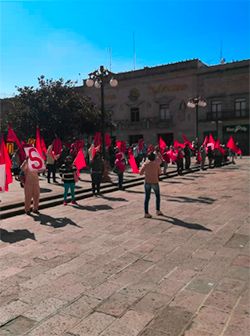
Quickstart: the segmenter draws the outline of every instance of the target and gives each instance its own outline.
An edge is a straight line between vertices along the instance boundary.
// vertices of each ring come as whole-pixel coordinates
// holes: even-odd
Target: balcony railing
[[[123,130],[121,129],[137,130],[142,129],[161,128],[165,128],[172,127],[173,125],[173,118],[163,119],[163,120],[158,117],[153,117],[151,118],[143,118],[139,121],[132,121],[127,119],[119,120],[114,120],[114,122],[117,126],[117,129]]]
[[[199,114],[199,121],[204,121],[202,122],[211,121],[216,121],[216,119],[219,120],[224,121],[222,120],[238,119],[242,119],[249,118],[249,110],[240,111],[230,110],[226,110],[228,111],[217,112],[219,113],[209,111],[205,114]]]

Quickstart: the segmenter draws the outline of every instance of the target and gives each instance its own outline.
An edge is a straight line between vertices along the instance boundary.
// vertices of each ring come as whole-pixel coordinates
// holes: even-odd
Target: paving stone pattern
[[[59,206],[42,210],[40,215],[26,216],[22,215],[1,221],[0,260],[0,336],[188,336],[245,336],[249,334],[250,324],[249,268],[250,263],[249,198],[249,158],[237,159],[237,164],[221,168],[195,172],[185,175],[167,179],[161,182],[161,208],[165,215],[156,217],[154,193],[151,197],[150,211],[153,215],[153,219],[145,219],[143,215],[144,190],[142,185],[129,189],[82,200],[78,206]],[[13,192],[14,197],[21,199],[23,190]]]

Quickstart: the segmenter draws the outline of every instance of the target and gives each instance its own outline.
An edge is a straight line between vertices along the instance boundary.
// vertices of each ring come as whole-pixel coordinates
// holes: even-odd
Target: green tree
[[[58,80],[48,79],[41,75],[38,79],[39,87],[35,89],[31,87],[26,86],[22,88],[18,87],[18,93],[13,99],[14,110],[8,116],[6,122],[10,122],[24,139],[35,135],[36,125],[40,127],[45,140],[50,141],[57,135],[64,140],[82,136],[85,133],[90,134],[100,127],[100,112],[91,101],[89,97],[84,96],[74,88],[74,82],[70,80],[64,81],[62,78]]]

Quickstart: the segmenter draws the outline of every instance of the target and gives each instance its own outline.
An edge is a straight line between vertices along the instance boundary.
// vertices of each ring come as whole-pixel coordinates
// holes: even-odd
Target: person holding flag
[[[42,160],[42,159],[38,157],[34,160],[35,156],[30,152],[30,157],[27,151],[25,150],[27,156],[25,160],[23,162],[20,168],[24,175],[24,180],[23,178],[24,185],[25,207],[25,213],[30,216],[31,210],[31,203],[33,199],[33,213],[38,214],[40,213],[39,210],[40,187],[39,182],[39,175],[38,177],[39,170],[37,169],[33,169],[31,168],[35,166],[31,164],[34,161],[37,161],[39,164]],[[36,152],[36,150],[30,146],[32,150]]]

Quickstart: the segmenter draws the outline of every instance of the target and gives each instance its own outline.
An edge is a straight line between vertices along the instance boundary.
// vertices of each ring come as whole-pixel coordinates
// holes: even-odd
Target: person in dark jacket
[[[63,204],[66,205],[67,205],[67,197],[69,189],[70,189],[71,196],[72,202],[70,203],[74,205],[77,204],[75,200],[75,178],[77,170],[77,168],[73,165],[73,161],[71,156],[67,156],[65,160],[65,163],[60,167],[59,172],[61,177],[64,184],[64,200]]]
[[[185,168],[186,170],[190,169],[191,159],[191,151],[188,143],[186,143],[184,148],[185,164]]]
[[[183,175],[182,170],[183,172],[183,161],[184,155],[183,151],[181,147],[178,147],[177,155],[177,159],[176,161],[177,165],[177,169],[178,175]]]
[[[124,156],[122,152],[120,152],[116,154],[115,166],[115,170],[118,176],[118,186],[120,190],[123,190],[123,177],[125,169],[125,163]]]
[[[207,155],[209,163],[209,168],[213,168],[212,165],[214,158],[214,154],[211,146],[208,146],[207,149]]]
[[[90,163],[90,165],[91,171],[90,169],[91,174],[92,186],[92,192],[94,196],[97,193],[98,196],[100,193],[100,186],[104,170],[104,160],[102,159],[100,151],[96,151],[96,152],[93,158]]]

